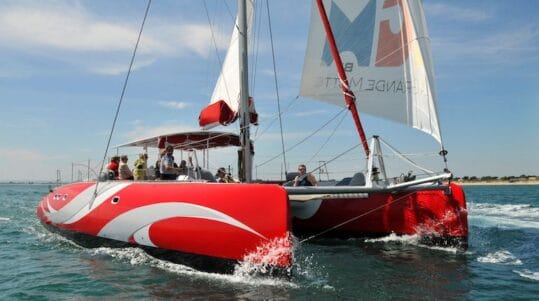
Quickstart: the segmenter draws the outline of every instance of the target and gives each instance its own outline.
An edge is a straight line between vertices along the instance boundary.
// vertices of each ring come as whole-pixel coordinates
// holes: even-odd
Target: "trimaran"
[[[419,235],[424,242],[466,248],[468,232],[466,202],[462,188],[451,181],[451,174],[446,171],[420,179],[406,178],[398,181],[387,178],[379,137],[374,136],[369,146],[358,115],[358,108],[366,112],[404,123],[428,133],[442,144],[437,117],[434,78],[421,0],[368,0],[360,1],[314,0],[301,92],[305,96],[347,106],[352,116],[367,158],[365,174],[358,173],[334,186],[294,187],[272,183],[252,183],[252,156],[254,147],[249,135],[249,127],[254,118],[254,107],[248,94],[247,49],[248,24],[252,16],[252,1],[238,0],[238,14],[230,48],[210,104],[202,112],[199,118],[200,126],[225,125],[239,118],[241,135],[209,131],[168,134],[128,143],[124,146],[154,147],[161,149],[168,145],[188,151],[227,146],[241,147],[240,184],[223,184],[204,179],[198,173],[173,181],[107,181],[70,183],[59,187],[44,197],[37,207],[37,214],[45,225],[85,246],[137,246],[159,257],[204,269],[229,271],[240,261],[287,269],[293,264],[294,235],[299,237],[318,233],[326,237],[358,237],[396,235]],[[227,88],[224,95],[220,87]]]

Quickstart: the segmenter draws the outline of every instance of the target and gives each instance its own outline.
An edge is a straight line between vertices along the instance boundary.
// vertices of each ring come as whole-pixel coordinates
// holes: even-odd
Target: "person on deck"
[[[180,164],[178,168],[178,174],[181,175],[188,175],[187,164],[186,160],[181,160]]]
[[[159,153],[158,156],[158,158],[155,165],[154,174],[154,179],[160,179],[160,172],[161,160],[163,156],[163,153]]]
[[[216,175],[216,179],[218,183],[235,183],[235,181],[230,175],[226,173],[226,169],[224,167],[220,167],[217,171]]]
[[[128,158],[126,155],[122,155],[121,157],[121,161],[119,167],[119,179],[122,180],[133,180],[133,174],[128,165]]]
[[[119,167],[120,157],[118,156],[113,156],[112,158],[111,156],[110,162],[107,167],[108,173],[108,178],[109,180],[113,180],[118,179],[119,175],[119,170],[118,172]]]
[[[178,175],[178,169],[174,167],[174,160],[173,153],[174,149],[172,145],[168,145],[165,150],[165,153],[161,159],[160,166],[160,179],[163,180],[176,180],[176,179]]]
[[[146,176],[147,170],[147,163],[148,155],[144,153],[140,154],[138,159],[134,161],[134,168],[133,172],[134,180],[146,180],[147,178],[147,174]]]
[[[316,179],[311,173],[307,173],[306,170],[306,166],[303,164],[299,164],[298,169],[299,175],[294,179],[294,183],[293,186],[317,186],[318,184]]]

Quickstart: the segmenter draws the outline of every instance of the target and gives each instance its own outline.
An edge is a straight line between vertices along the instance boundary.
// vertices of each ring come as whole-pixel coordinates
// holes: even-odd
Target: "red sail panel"
[[[237,115],[229,106],[224,100],[220,100],[207,106],[202,110],[199,116],[199,125],[204,128],[210,128],[220,124],[221,125],[227,125],[235,121]]]

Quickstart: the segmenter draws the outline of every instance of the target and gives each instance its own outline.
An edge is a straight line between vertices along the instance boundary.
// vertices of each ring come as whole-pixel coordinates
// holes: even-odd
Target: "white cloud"
[[[109,62],[105,60],[100,61],[96,62],[81,62],[82,65],[86,64],[85,68],[97,74],[110,75],[126,74],[129,68],[127,62],[125,59],[121,62]],[[132,71],[134,71],[150,65],[155,62],[155,59],[138,59],[133,63]]]
[[[0,33],[0,40],[4,43],[8,42],[7,47],[40,47],[66,50],[83,51],[118,51],[131,49],[133,44],[137,37],[136,27],[125,24],[115,24],[95,19],[81,8],[67,5],[62,6],[58,5],[42,7],[28,6],[5,6],[0,13],[0,28],[4,28]],[[158,41],[148,39],[147,43],[156,48],[163,48]]]
[[[4,161],[20,162],[20,158],[24,158],[24,161],[29,162],[27,161],[34,162],[44,160],[48,158],[48,156],[42,153],[38,152],[34,150],[27,149],[13,148],[0,148],[0,156]]]
[[[497,33],[479,40],[479,44],[483,47],[482,48],[492,54],[500,53],[504,51],[535,52],[538,50],[539,34],[539,30],[536,28],[528,26],[517,30],[502,32]]]
[[[451,27],[451,31],[444,28],[442,36],[433,38],[434,53],[438,57],[448,60],[448,64],[454,64],[457,60],[459,65],[487,64],[495,68],[502,66],[524,64],[539,60],[539,29],[534,23],[530,23],[525,20],[513,19],[504,26],[500,26],[497,15],[502,8],[495,5],[489,5],[487,9],[470,8],[457,6],[452,3],[429,2],[424,4],[427,13],[448,26],[457,21],[459,26]],[[472,23],[482,23],[480,27]],[[477,29],[484,27],[489,29]]]
[[[428,14],[434,15],[438,17],[442,17],[453,20],[468,21],[477,22],[486,20],[493,17],[483,10],[476,10],[469,8],[463,8],[451,5],[444,3],[433,3],[429,2],[424,5],[426,10]]]
[[[292,114],[294,116],[299,117],[303,117],[317,115],[323,115],[328,114],[328,111],[326,110],[313,110],[311,111],[305,111]]]
[[[213,43],[209,26],[202,24],[187,24],[161,24],[155,27],[148,29],[147,34],[156,40],[161,41],[163,45],[163,49],[151,49],[151,44],[148,46],[143,43],[143,48],[150,52],[159,52],[168,55],[175,56],[187,52],[192,52],[202,57],[206,57],[214,51],[215,47]],[[228,48],[228,34],[214,28],[214,34],[218,48],[223,49]]]
[[[54,171],[54,167],[49,167],[50,160],[55,159],[43,153],[33,150],[35,149],[15,148],[5,147],[0,149],[0,156],[2,159],[0,162],[0,181],[4,181],[13,180],[17,181],[24,180],[38,180],[51,178],[52,171]]]
[[[82,6],[64,2],[9,2],[0,4],[0,43],[4,49],[10,49],[54,58],[69,64],[81,66],[92,72],[102,74],[116,74],[124,72],[128,67],[108,60],[101,60],[105,56],[113,56],[119,53],[131,53],[137,38],[141,20],[134,17],[129,20],[108,20],[94,12],[88,10]],[[139,57],[136,61],[136,67],[142,67],[154,63],[157,57],[175,57],[195,54],[206,58],[215,48],[208,25],[193,23],[183,19],[181,24],[168,23],[164,20],[154,20],[147,23],[143,33],[139,50]],[[224,32],[217,28],[213,31],[219,49],[225,47],[229,33]]]
[[[168,108],[180,110],[184,109],[190,106],[190,104],[186,102],[178,101],[159,101],[158,104],[163,107]]]
[[[452,61],[458,60],[460,65],[464,62],[468,62],[468,64],[479,63],[483,64],[486,62],[495,67],[501,65],[527,64],[531,61],[535,61],[539,60],[539,56],[537,54],[539,50],[539,30],[532,26],[527,26],[512,30],[508,30],[501,32],[492,32],[485,36],[478,37],[477,34],[472,37],[462,36],[442,39],[438,39],[433,42],[434,52],[440,53],[439,57],[448,59]],[[464,61],[460,60],[463,57],[468,58]]]

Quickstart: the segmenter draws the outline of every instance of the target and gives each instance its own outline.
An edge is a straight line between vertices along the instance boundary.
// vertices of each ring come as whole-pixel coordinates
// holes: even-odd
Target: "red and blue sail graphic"
[[[349,19],[339,6],[334,2],[331,3],[330,14],[329,18],[332,28],[344,29],[336,32],[335,37],[338,49],[342,52],[349,51],[353,53],[359,66],[369,66],[374,65],[380,67],[390,67],[401,66],[408,55],[408,49],[402,45],[407,43],[406,22],[402,21],[401,31],[393,32],[391,28],[390,20],[386,19],[379,21],[377,44],[374,43],[375,25],[376,20],[377,4],[376,0],[370,0],[361,12],[352,20]],[[402,0],[385,0],[382,9],[389,9],[399,5],[403,19],[407,17],[402,12]],[[328,43],[326,41],[322,55],[322,60],[329,66],[333,61]],[[377,45],[375,61],[371,63],[371,56],[374,50],[373,45]]]
[[[441,143],[441,137],[436,109],[436,98],[430,46],[421,0],[323,0],[324,4],[348,81],[349,87],[356,97],[356,104],[359,111],[408,125],[428,133]],[[342,106],[346,106],[341,89],[341,81],[336,71],[323,26],[319,18],[317,8],[313,6],[313,10],[300,92],[303,96]]]
[[[374,26],[376,11],[376,0],[371,0],[356,18],[351,20],[346,16],[339,6],[332,2],[331,5],[329,18],[332,28],[341,28],[344,30],[334,32],[337,46],[340,52],[349,51],[354,54],[360,66],[369,66],[372,50],[374,31]],[[328,66],[333,62],[333,58],[327,41],[325,42],[322,59]],[[361,45],[356,45],[357,41],[361,41]]]

